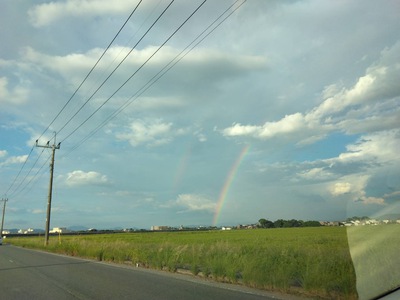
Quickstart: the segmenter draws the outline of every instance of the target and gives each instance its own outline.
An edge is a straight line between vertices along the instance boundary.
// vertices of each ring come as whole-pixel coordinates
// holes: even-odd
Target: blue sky
[[[139,1],[66,1],[1,1],[0,60],[0,194],[8,198],[5,228],[45,227],[50,150],[34,147],[36,138],[41,145],[52,139],[55,131],[62,148],[56,151],[51,227],[79,225],[98,228],[125,227],[148,228],[153,225],[213,225],[232,225],[257,222],[260,218],[270,219],[341,220],[354,215],[378,216],[387,213],[400,213],[400,158],[400,84],[400,10],[398,1],[275,1],[249,0],[147,90],[136,97],[143,87],[235,1],[210,0],[157,52],[158,48],[202,2],[176,0],[144,38],[140,38],[171,1],[143,1],[94,70],[66,107],[62,109]],[[99,90],[94,92],[138,41],[138,45]],[[115,118],[107,119],[121,107],[125,108]],[[115,92],[134,73],[132,79]],[[229,11],[239,7],[240,0]]]

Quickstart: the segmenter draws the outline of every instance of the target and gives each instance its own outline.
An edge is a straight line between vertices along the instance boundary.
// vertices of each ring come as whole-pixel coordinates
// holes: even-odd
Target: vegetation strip
[[[43,247],[43,237],[15,237],[7,239],[11,244],[75,256],[119,263],[127,263],[137,267],[154,268],[173,272],[186,270],[195,275],[266,290],[277,291],[333,299],[357,299],[356,278],[348,246],[346,229],[342,227],[320,227],[316,228],[290,228],[222,231],[166,232],[106,234],[51,237],[49,246]]]

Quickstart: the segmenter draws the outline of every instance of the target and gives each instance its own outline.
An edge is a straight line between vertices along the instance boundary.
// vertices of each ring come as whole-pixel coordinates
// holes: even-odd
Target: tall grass
[[[52,237],[46,250],[54,252],[106,261],[121,263],[131,263],[139,266],[172,271],[187,270],[196,275],[212,278],[216,280],[243,284],[256,288],[294,293],[333,299],[357,299],[355,274],[348,247],[346,229],[337,227],[333,228],[321,227],[323,228],[291,228],[227,231],[189,232],[161,232],[68,236],[63,236],[60,243],[57,237]],[[43,238],[24,238],[7,239],[14,245],[43,249]]]

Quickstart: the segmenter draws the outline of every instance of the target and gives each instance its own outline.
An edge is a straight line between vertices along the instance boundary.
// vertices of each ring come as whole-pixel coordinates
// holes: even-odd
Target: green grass
[[[46,250],[59,253],[111,262],[137,264],[143,267],[167,270],[173,272],[182,269],[191,271],[194,275],[205,276],[216,280],[242,284],[261,289],[300,294],[330,299],[357,299],[356,278],[348,246],[346,229],[337,227],[321,227],[319,228],[292,228],[224,231],[164,232],[134,233],[69,236],[61,236],[61,243],[56,235],[51,238]],[[16,237],[6,239],[12,244],[30,248],[43,249],[44,238]]]

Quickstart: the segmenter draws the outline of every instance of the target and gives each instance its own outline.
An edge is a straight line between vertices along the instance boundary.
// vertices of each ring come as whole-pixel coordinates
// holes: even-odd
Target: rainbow
[[[232,166],[227,176],[223,186],[220,193],[214,215],[213,220],[213,226],[216,226],[219,217],[224,203],[230,187],[236,174],[241,162],[251,146],[247,145],[245,146],[244,146],[240,153],[238,157]]]
[[[188,164],[192,151],[192,146],[189,146],[186,150],[178,165],[178,167],[173,180],[173,189],[176,190],[177,188],[181,183],[184,176],[184,174],[188,166]]]

